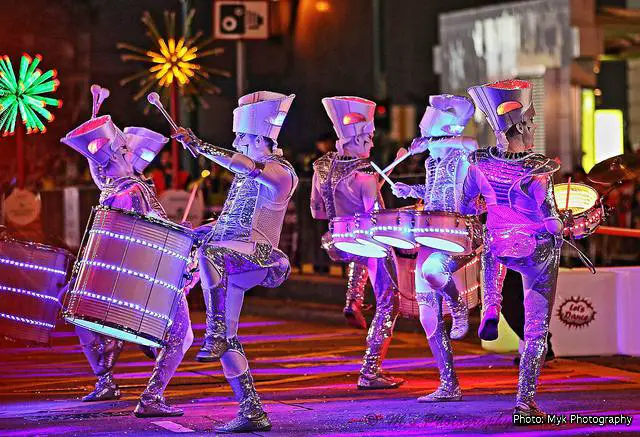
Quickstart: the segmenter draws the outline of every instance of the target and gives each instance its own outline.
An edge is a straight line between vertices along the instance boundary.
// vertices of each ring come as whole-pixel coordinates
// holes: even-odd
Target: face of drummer
[[[374,145],[373,139],[374,137],[373,131],[372,133],[365,133],[357,135],[353,137],[347,142],[342,145],[343,150],[346,155],[359,158],[367,158],[370,156],[370,152]]]
[[[132,166],[126,156],[128,152],[126,148],[122,148],[112,154],[110,160],[104,169],[104,174],[108,177],[115,178],[129,176],[133,175],[134,171]]]
[[[271,153],[271,149],[270,142],[264,137],[260,135],[247,134],[238,132],[232,146],[239,152],[251,158],[259,158],[267,155]]]

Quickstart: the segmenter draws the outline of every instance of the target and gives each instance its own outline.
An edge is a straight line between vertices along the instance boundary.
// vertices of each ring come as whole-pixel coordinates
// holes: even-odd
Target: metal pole
[[[24,136],[24,126],[18,125],[16,129],[17,155],[17,187],[20,189],[24,189],[25,181],[25,159]]]
[[[179,185],[179,148],[177,140],[173,139],[171,140],[172,160],[172,184],[171,188],[178,189]],[[174,77],[174,81],[171,88],[170,115],[177,125],[180,125],[178,94],[178,88],[177,81]]]
[[[239,98],[245,93],[246,59],[244,42],[241,38],[236,41],[236,76],[237,94]]]

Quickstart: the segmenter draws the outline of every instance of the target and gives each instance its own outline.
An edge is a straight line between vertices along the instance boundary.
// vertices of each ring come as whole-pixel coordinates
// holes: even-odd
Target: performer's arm
[[[190,130],[180,129],[175,137],[189,148],[196,151],[211,160],[234,173],[248,176],[265,185],[272,189],[289,193],[293,189],[297,183],[297,178],[289,169],[284,166],[274,162],[261,163],[256,161],[241,153],[210,144],[197,138]]]
[[[319,219],[324,220],[328,219],[325,205],[320,190],[320,185],[316,173],[314,173],[312,180],[312,187],[310,204],[311,214],[314,219]]]
[[[470,165],[463,184],[462,194],[460,198],[460,210],[462,214],[479,214],[480,212],[478,206],[478,197],[483,194],[483,190],[487,191],[490,186],[487,188],[484,184],[488,185],[488,183],[481,172],[474,165]]]
[[[538,207],[541,211],[544,217],[544,224],[547,231],[552,234],[557,235],[561,235],[564,226],[556,205],[553,193],[553,184],[550,176],[537,176],[532,179],[529,189]]]
[[[371,212],[374,208],[377,201],[382,208],[384,207],[378,186],[378,179],[375,175],[361,172],[360,172],[355,175],[354,182],[360,184],[360,192],[365,212]]]

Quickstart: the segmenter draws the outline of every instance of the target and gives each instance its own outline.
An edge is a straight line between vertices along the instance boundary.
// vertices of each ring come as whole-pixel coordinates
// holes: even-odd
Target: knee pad
[[[245,356],[239,351],[232,349],[228,349],[224,353],[220,359],[225,377],[228,379],[235,378],[245,373],[248,369],[248,362]]]
[[[421,266],[421,271],[423,279],[434,289],[439,290],[445,287],[450,280],[452,273],[448,265],[450,257],[447,255],[440,253],[432,253]]]

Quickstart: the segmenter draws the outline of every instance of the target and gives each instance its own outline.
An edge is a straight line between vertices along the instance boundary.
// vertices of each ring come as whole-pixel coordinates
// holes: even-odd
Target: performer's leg
[[[219,271],[218,263],[213,261],[206,253],[206,249],[199,252],[199,261],[201,276],[201,283],[206,310],[206,330],[204,342],[202,347],[196,356],[196,360],[202,362],[211,362],[219,359],[226,348],[225,316],[226,282],[226,277],[223,273]],[[220,254],[221,257],[225,255]]]
[[[462,394],[454,368],[453,355],[450,339],[446,333],[442,311],[442,296],[434,290],[421,290],[415,294],[420,308],[420,320],[428,340],[429,345],[439,370],[440,380],[440,385],[436,391],[428,395],[418,398],[418,402],[433,402],[458,401],[462,399]]]
[[[535,404],[534,399],[537,387],[538,379],[544,360],[547,344],[547,337],[552,309],[554,304],[560,254],[560,250],[553,247],[553,243],[549,242],[547,250],[537,250],[534,256],[538,264],[531,267],[523,267],[521,271],[523,275],[525,315],[525,344],[523,353],[521,357],[516,406],[515,413],[527,415],[545,415]]]
[[[166,405],[163,394],[168,384],[193,341],[193,335],[186,298],[183,294],[178,303],[178,307],[173,322],[167,335],[167,342],[158,355],[150,380],[142,394],[134,412],[137,417],[160,417],[179,416],[183,415],[183,410]]]
[[[254,274],[260,275],[267,272],[251,272],[246,276],[235,275],[230,277],[226,303],[227,349],[220,358],[224,374],[232,389],[239,406],[239,414],[231,421],[216,430],[220,432],[241,432],[268,431],[272,426],[267,414],[264,410],[255,386],[243,348],[237,336],[237,332],[244,294],[248,285],[254,286],[260,283],[264,277],[260,278]]]
[[[112,371],[123,347],[124,342],[91,331],[76,325],[75,329],[84,353],[97,379],[94,390],[86,396],[82,398],[82,402],[87,402],[119,399],[121,394],[118,386],[113,380],[113,375]]]
[[[404,380],[384,374],[382,370],[382,362],[390,344],[396,319],[398,315],[399,305],[397,282],[397,266],[394,254],[386,258],[369,260],[369,273],[373,286],[376,302],[376,309],[367,338],[367,347],[358,383],[358,389],[377,389],[396,388],[402,384]]]
[[[506,273],[506,269],[496,258],[486,244],[481,254],[482,290],[482,295],[483,307],[481,324],[479,325],[478,336],[482,339],[488,341],[496,340],[498,337],[498,324],[501,310],[502,288],[504,277]]]
[[[447,302],[451,311],[452,321],[451,338],[456,340],[464,337],[468,331],[469,326],[468,319],[469,313],[467,305],[462,299],[453,280],[453,275],[459,263],[450,256],[440,252],[429,253],[430,251],[420,249],[417,265],[421,266],[420,270],[422,275],[422,279],[428,284],[430,289],[438,292]]]
[[[347,280],[346,305],[344,309],[344,314],[347,320],[348,324],[355,328],[366,329],[367,327],[366,321],[362,313],[362,308],[364,300],[365,289],[368,277],[367,266],[353,262],[350,262],[347,266]]]

